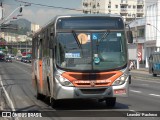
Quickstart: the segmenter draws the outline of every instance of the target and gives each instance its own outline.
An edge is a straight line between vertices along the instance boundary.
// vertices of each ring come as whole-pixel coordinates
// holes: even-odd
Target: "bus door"
[[[39,76],[39,88],[41,89],[39,89],[42,93],[43,89],[43,68],[42,55],[42,39],[40,39],[39,45],[38,56],[39,54],[38,67],[39,72],[38,70],[39,74],[38,72]]]

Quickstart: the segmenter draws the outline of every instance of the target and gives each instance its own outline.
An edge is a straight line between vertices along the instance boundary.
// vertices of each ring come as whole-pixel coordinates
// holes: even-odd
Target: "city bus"
[[[32,77],[33,85],[37,93],[37,98],[39,99],[45,96],[49,97],[52,108],[57,105],[57,101],[69,99],[97,99],[105,102],[107,106],[114,107],[116,102],[116,97],[128,97],[129,84],[131,80],[130,78],[128,66],[128,59],[127,42],[132,43],[133,39],[131,31],[127,31],[126,26],[121,16],[113,15],[109,14],[101,15],[92,15],[73,15],[57,16],[49,23],[39,31],[33,35],[32,48]]]
[[[155,77],[158,75],[160,75],[160,52],[155,52],[151,54],[149,58],[149,73],[153,74],[154,78]]]

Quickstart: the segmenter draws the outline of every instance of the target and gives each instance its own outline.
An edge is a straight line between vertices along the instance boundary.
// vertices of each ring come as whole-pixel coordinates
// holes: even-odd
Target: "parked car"
[[[7,62],[11,62],[12,64],[12,58],[6,58],[5,61]]]
[[[26,57],[24,61],[26,63],[31,63],[31,58],[30,57]]]
[[[17,61],[21,61],[22,57],[23,56],[17,56],[16,59]]]
[[[22,57],[21,60],[21,62],[25,62],[26,57]]]
[[[0,61],[4,61],[5,59],[5,55],[2,53],[0,53]]]
[[[10,56],[12,57],[10,58],[15,59],[15,56],[13,55]]]

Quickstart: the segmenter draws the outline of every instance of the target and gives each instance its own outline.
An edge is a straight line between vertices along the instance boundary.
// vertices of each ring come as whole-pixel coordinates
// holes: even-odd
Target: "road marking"
[[[156,94],[148,94],[152,96],[160,97],[160,95]]]
[[[5,103],[1,101],[0,102],[0,110],[2,111],[4,107],[4,105]]]
[[[152,81],[144,80],[138,80],[134,79],[135,82],[135,80],[138,81],[142,81],[154,83],[159,83],[160,85],[160,82],[156,81]],[[133,81],[133,80],[132,79],[132,81]]]
[[[129,91],[137,93],[143,93],[141,91],[131,90]]]
[[[15,108],[13,103],[10,97],[9,96],[9,95],[4,87],[1,76],[0,77],[0,84],[4,92],[9,103],[12,111],[15,111]],[[15,120],[19,120],[17,116],[15,119]]]
[[[5,94],[11,107],[12,111],[15,111],[15,109],[12,101],[4,87],[1,77],[0,75],[0,83]]]
[[[129,110],[129,111],[133,112],[137,112],[134,110]]]

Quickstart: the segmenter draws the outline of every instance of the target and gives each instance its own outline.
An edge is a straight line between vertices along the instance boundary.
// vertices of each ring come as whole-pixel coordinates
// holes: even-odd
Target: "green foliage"
[[[13,54],[16,55],[18,51],[16,48],[13,48]]]
[[[1,45],[1,49],[5,49],[5,48],[4,44],[2,47]]]
[[[19,28],[16,32],[16,34],[24,35],[28,34],[26,33],[30,31],[26,28]]]
[[[0,38],[0,42],[5,42],[7,41],[3,38]]]

